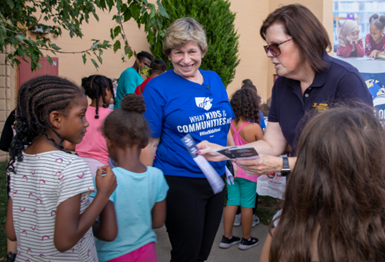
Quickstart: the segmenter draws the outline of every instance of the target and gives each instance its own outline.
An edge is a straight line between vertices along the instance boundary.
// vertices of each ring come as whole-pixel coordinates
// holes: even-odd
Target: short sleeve
[[[361,102],[371,106],[373,106],[372,97],[368,90],[366,85],[362,78],[358,74],[354,72],[350,72],[341,79],[337,89],[336,100],[335,102],[345,102],[350,101]]]
[[[94,190],[94,186],[92,178],[91,173],[87,164],[84,160],[78,157],[69,162],[69,164],[61,171],[61,175],[59,179],[58,190],[58,196],[57,205],[78,194],[87,193],[91,194]]]
[[[151,81],[145,88],[143,94],[143,98],[146,103],[146,112],[143,114],[149,123],[151,131],[151,137],[160,137],[162,129],[164,114],[164,110],[165,102],[158,90],[151,85],[155,81]]]
[[[259,114],[260,122],[259,124],[261,128],[262,129],[266,128],[265,122],[264,120],[264,116],[261,110],[259,110]]]
[[[228,94],[226,88],[223,83],[221,78],[217,73],[213,71],[208,71],[215,75],[215,82],[220,84],[219,85],[220,91],[219,91],[222,96],[222,98],[220,99],[226,100],[228,104],[230,113],[231,115],[231,117],[232,121],[235,117],[235,115],[231,106]]]
[[[275,83],[272,90],[272,97],[271,106],[269,110],[268,119],[269,122],[278,122],[277,114],[276,101],[276,90],[277,88],[276,83]],[[278,78],[276,81],[277,82]]]
[[[156,198],[156,202],[160,202],[164,200],[166,198],[169,187],[164,176],[163,172],[159,170],[158,169],[157,175],[158,181],[157,185],[157,189],[156,191],[157,193]]]

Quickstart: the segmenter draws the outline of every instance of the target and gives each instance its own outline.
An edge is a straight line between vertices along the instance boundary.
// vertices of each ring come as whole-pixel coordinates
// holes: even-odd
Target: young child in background
[[[146,109],[142,96],[134,94],[128,94],[121,101],[120,108],[113,111],[106,119],[103,128],[103,133],[106,138],[109,152],[111,159],[117,163],[117,167],[113,169],[117,179],[117,187],[110,199],[114,203],[116,211],[118,228],[118,234],[115,240],[109,243],[95,239],[99,260],[104,261],[157,262],[155,246],[156,234],[152,229],[162,227],[165,220],[166,208],[165,199],[168,191],[168,187],[162,171],[156,168],[142,165],[139,158],[141,150],[148,144],[150,133],[148,124],[143,115]]]
[[[109,156],[106,141],[102,134],[100,129],[103,124],[105,119],[112,111],[111,109],[107,108],[109,102],[111,98],[114,98],[113,85],[111,79],[101,75],[92,75],[82,79],[82,86],[85,90],[85,94],[92,100],[85,115],[89,123],[89,127],[87,128],[87,132],[80,143],[76,145],[75,149],[76,153],[86,161],[90,169],[92,177],[96,176],[96,171],[99,166],[109,165]]]
[[[225,235],[223,236],[219,247],[223,248],[227,248],[239,243],[239,249],[245,250],[258,245],[259,241],[258,239],[250,236],[251,232],[253,216],[253,209],[255,205],[256,195],[256,185],[258,177],[253,175],[249,175],[239,167],[232,185],[227,184],[228,195],[228,199],[224,214],[224,229]],[[259,124],[259,100],[252,90],[248,89],[241,89],[235,92],[230,102],[235,115],[234,119],[231,123],[231,131],[235,145],[242,145],[256,141],[263,138],[263,134]],[[238,237],[232,235],[232,230],[234,221],[238,206],[241,206],[241,214],[242,230],[243,236],[242,240]]]
[[[149,73],[149,77],[141,84],[136,88],[134,93],[138,95],[142,95],[143,92],[145,87],[150,80],[159,75],[167,71],[167,65],[165,61],[161,59],[155,59],[151,61],[150,69]]]
[[[260,262],[281,261],[316,261],[331,262],[338,261],[383,262],[385,257],[385,139],[384,122],[373,112],[373,108],[358,107],[340,107],[329,109],[312,118],[305,126],[299,139],[295,168],[291,173],[287,183],[282,212],[270,230],[261,253]]]
[[[360,31],[358,25],[355,21],[351,20],[346,20],[341,26],[338,39],[339,41],[339,45],[337,51],[337,55],[342,56],[345,58],[352,56],[353,57],[363,57],[365,53],[363,46],[363,41],[359,37],[359,33]]]
[[[384,34],[385,20],[385,16],[383,15],[379,16],[378,14],[374,14],[369,18],[370,28],[370,34],[367,34],[365,40],[365,54],[370,57],[372,58],[376,58],[378,54],[379,54],[385,51],[385,41]]]
[[[108,199],[116,187],[116,178],[109,167],[104,167],[98,171],[96,178],[97,195],[92,203],[88,202],[88,197],[94,190],[94,184],[87,164],[78,156],[65,152],[62,143],[65,139],[75,145],[81,141],[88,125],[85,115],[87,108],[87,99],[79,87],[67,80],[53,76],[42,76],[31,80],[21,86],[18,95],[16,114],[15,134],[9,151],[10,155],[9,170],[11,177],[11,190],[8,205],[6,224],[6,234],[9,239],[17,242],[17,251],[16,261],[96,261],[97,257],[92,230],[93,224],[95,236],[110,241],[114,239],[117,233],[114,205]],[[101,218],[100,223],[94,223],[99,214]],[[107,174],[102,178],[102,172]]]

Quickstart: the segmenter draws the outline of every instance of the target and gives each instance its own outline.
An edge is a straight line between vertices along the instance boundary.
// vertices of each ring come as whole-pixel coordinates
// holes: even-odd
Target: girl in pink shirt
[[[224,214],[224,230],[225,234],[222,238],[220,245],[221,248],[227,248],[239,243],[239,249],[245,250],[258,245],[259,241],[257,238],[251,237],[251,232],[253,216],[253,209],[255,205],[256,195],[256,184],[258,177],[253,175],[249,175],[239,167],[235,175],[234,184],[227,185],[228,195],[228,199]],[[255,92],[249,89],[239,89],[233,96],[230,102],[235,115],[234,119],[231,123],[231,131],[235,145],[242,145],[256,141],[263,138],[262,130],[259,124],[259,110],[260,98]],[[243,236],[242,240],[238,237],[232,235],[232,230],[238,206],[241,206],[241,214],[242,230]]]
[[[99,128],[103,125],[105,118],[113,111],[107,107],[111,97],[114,98],[113,85],[111,79],[101,75],[92,75],[82,79],[82,86],[84,89],[86,94],[92,101],[86,112],[86,118],[89,122],[89,126],[85,135],[81,143],[77,144],[75,148],[76,153],[86,161],[91,171],[92,176],[94,177],[98,166],[109,165],[109,156],[106,141]]]

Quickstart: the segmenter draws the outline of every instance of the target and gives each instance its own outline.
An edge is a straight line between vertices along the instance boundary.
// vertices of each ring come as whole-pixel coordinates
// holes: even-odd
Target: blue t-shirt
[[[156,202],[163,201],[166,197],[169,188],[161,170],[153,167],[147,167],[146,173],[135,173],[119,167],[112,169],[117,179],[117,187],[109,199],[114,203],[118,228],[118,234],[114,241],[110,242],[101,241],[95,238],[95,242],[99,260],[102,261],[107,261],[129,253],[151,242],[156,242],[156,235],[152,228],[152,219],[151,212]]]
[[[229,131],[231,121],[234,117],[226,90],[218,74],[211,71],[200,70],[205,82],[202,85],[192,82],[178,75],[171,69],[167,72],[156,77],[147,84],[143,94],[147,110],[144,114],[150,125],[152,132],[151,136],[160,138],[155,160],[153,165],[159,168],[163,171],[165,175],[185,177],[202,178],[206,178],[185,147],[181,140],[186,134],[190,134],[197,143],[206,140],[223,146],[227,146],[227,135]],[[225,167],[226,161],[210,163],[220,176],[225,173]]]
[[[116,102],[114,108],[115,109],[120,108],[120,104],[121,100],[125,95],[134,93],[135,89],[139,85],[143,82],[143,78],[140,75],[133,67],[129,67],[121,73],[121,74],[118,81],[118,86],[116,92]]]

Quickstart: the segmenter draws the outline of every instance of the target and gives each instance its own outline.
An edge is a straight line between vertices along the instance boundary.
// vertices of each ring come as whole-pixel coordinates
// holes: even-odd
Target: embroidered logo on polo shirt
[[[329,108],[328,104],[324,103],[314,103],[313,106],[316,110],[316,111],[321,112],[323,112],[329,109]]]
[[[195,99],[196,105],[200,108],[204,108],[202,109],[208,110],[212,107],[212,103],[210,103],[214,100],[213,99],[208,97],[196,97]]]

